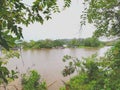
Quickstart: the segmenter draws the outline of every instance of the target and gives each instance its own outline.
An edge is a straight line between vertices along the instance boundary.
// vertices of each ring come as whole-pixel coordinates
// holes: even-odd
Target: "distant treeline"
[[[85,47],[83,46],[88,47],[98,47],[102,45],[103,43],[97,39],[95,38],[89,38],[85,39],[65,39],[51,40],[50,39],[42,40],[34,41],[32,40],[29,42],[24,41],[22,44],[22,47],[25,48],[35,48],[33,49],[38,48],[65,48],[66,47],[70,48],[83,47],[81,46]]]

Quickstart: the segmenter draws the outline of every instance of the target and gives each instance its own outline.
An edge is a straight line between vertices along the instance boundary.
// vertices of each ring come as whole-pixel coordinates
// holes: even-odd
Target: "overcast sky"
[[[64,39],[77,38],[81,37],[79,38],[84,38],[92,36],[92,32],[93,32],[95,28],[91,25],[87,25],[82,28],[82,31],[78,31],[80,30],[80,15],[82,11],[83,7],[82,3],[81,1],[83,0],[72,0],[72,3],[70,8],[68,8],[60,13],[55,14],[53,15],[51,20],[47,21],[42,25],[40,23],[36,23],[32,24],[27,27],[23,26],[23,32],[24,40],[28,40],[26,41],[32,40],[49,39]],[[25,0],[25,3],[30,4],[29,0]]]

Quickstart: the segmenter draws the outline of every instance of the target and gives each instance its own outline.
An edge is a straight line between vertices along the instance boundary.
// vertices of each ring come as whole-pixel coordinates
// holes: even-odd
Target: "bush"
[[[104,55],[106,56],[98,58],[96,55],[92,55],[92,56],[87,58],[83,58],[83,60],[74,59],[73,58],[69,56],[69,58],[63,58],[68,60],[71,59],[73,59],[73,62],[73,63],[76,62],[74,63],[79,63],[78,61],[80,61],[80,63],[79,67],[75,64],[73,64],[72,64],[72,68],[73,66],[79,68],[79,73],[74,77],[70,79],[69,84],[68,82],[69,86],[69,90],[120,90],[120,72],[119,74],[120,70],[120,41],[119,41]],[[62,86],[61,90],[65,90],[64,86],[63,88]],[[64,61],[66,61],[65,59]],[[64,69],[63,71],[65,71]],[[70,65],[69,66],[70,68]]]
[[[31,70],[29,75],[24,74],[22,77],[22,82],[23,90],[47,90],[46,85],[47,84],[43,81],[40,81],[40,76],[37,71],[32,70],[32,72]]]

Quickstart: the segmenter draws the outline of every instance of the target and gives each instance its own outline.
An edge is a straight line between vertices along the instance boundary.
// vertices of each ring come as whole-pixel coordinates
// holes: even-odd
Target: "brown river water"
[[[8,64],[6,65],[10,68],[8,69],[15,69],[17,66],[17,68],[20,73],[23,73],[29,71],[30,69],[34,69],[38,71],[40,74],[42,78],[42,79],[46,81],[48,86],[48,90],[59,90],[60,87],[64,85],[63,84],[62,80],[64,81],[68,81],[73,75],[67,77],[63,77],[61,72],[63,69],[65,65],[65,63],[63,63],[62,59],[64,55],[70,55],[76,57],[78,57],[80,59],[83,57],[87,57],[93,54],[98,53],[99,56],[101,56],[106,52],[109,47],[105,47],[103,48],[73,48],[57,49],[42,49],[26,50],[22,50],[21,53],[21,57],[18,59],[14,59],[10,60]],[[17,83],[15,84],[20,84],[18,79],[14,84]],[[2,90],[1,88],[0,90]],[[11,88],[10,90],[12,90]],[[21,90],[20,88],[19,90]],[[18,86],[19,88],[19,85]]]

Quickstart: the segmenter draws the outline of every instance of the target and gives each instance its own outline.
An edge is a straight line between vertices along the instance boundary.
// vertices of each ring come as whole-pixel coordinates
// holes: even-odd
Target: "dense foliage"
[[[69,65],[63,70],[63,75],[66,76],[72,74],[68,72],[74,71],[72,73],[76,70],[77,70],[78,74],[72,78],[70,80],[68,84],[69,84],[69,89],[67,90],[119,90],[120,86],[120,79],[119,81],[120,76],[119,72],[120,72],[120,41],[118,41],[115,45],[114,47],[113,47],[108,51],[104,57],[102,57],[98,58],[97,55],[92,55],[92,56],[87,58],[83,58],[83,60],[79,60],[76,58],[69,56],[68,55],[64,57],[64,61],[69,61]],[[59,90],[66,90],[65,87],[64,87]]]
[[[35,41],[31,40],[30,42],[23,42],[22,46],[24,47],[22,48],[56,48],[67,47],[71,48],[72,46],[72,48],[77,47],[85,46],[88,47],[98,47],[102,45],[103,43],[98,40],[99,39],[93,38],[88,38],[86,39],[65,39],[51,40],[50,39]]]
[[[85,20],[89,20],[88,21],[89,23],[93,23],[95,25],[96,29],[95,33],[93,34],[98,37],[104,36],[111,37],[113,36],[114,37],[118,36],[119,38],[120,34],[120,20],[119,22],[120,16],[120,1],[118,0],[84,0],[85,3],[84,3],[86,7],[83,15],[82,16],[82,17],[84,20],[83,22],[85,23]]]
[[[69,89],[72,90],[81,90],[79,89],[86,90],[119,90],[120,86],[120,79],[119,81],[120,75],[120,42],[119,40],[105,56],[101,58],[96,58],[98,57],[94,56],[88,58],[84,58],[81,62],[77,59],[75,60],[74,58],[70,57],[66,57],[66,59],[74,59],[72,63],[71,61],[68,66],[67,66],[63,72],[65,76],[69,75],[75,71],[75,70],[79,71],[79,74],[70,80],[69,85]],[[0,45],[8,50],[9,50],[10,47],[14,46],[15,39],[19,39],[23,37],[22,34],[22,28],[19,26],[22,24],[27,26],[27,25],[31,24],[29,23],[40,22],[42,25],[44,20],[46,20],[50,19],[52,14],[56,12],[60,12],[57,4],[57,0],[35,0],[32,5],[28,5],[26,4],[21,0],[0,0]],[[96,27],[96,32],[95,30],[94,36],[98,37],[103,36],[111,37],[115,37],[119,38],[120,36],[120,1],[118,0],[83,0],[85,1],[84,5],[86,6],[84,13],[84,15],[80,16],[84,19],[81,23],[82,25],[85,24],[86,20],[87,19],[89,23],[93,23]],[[39,86],[37,86],[38,84],[39,75],[35,72],[32,72],[32,73],[29,79],[23,79],[25,80],[24,84],[27,89],[23,89],[28,90],[28,88],[30,88],[29,90],[35,90],[32,88],[36,88],[34,89],[37,90]],[[2,82],[8,83],[8,78],[11,77],[10,72],[3,64],[3,61],[1,61],[0,66],[0,83],[4,83]],[[40,46],[47,45],[44,43],[49,42],[49,46],[45,46],[51,48],[51,41],[47,41],[42,44],[35,44],[32,41],[32,45],[36,45]],[[70,5],[71,0],[64,0],[65,4],[63,7],[69,7]],[[74,40],[69,43],[70,46],[74,44],[77,46],[78,44],[76,40]],[[86,45],[90,45],[92,42],[91,46],[94,46],[93,41],[92,39],[88,44],[89,39],[88,38]],[[16,73],[12,71],[12,77]],[[56,44],[56,46],[62,45],[60,44]],[[66,74],[65,71],[66,71],[68,72]],[[28,82],[28,81],[32,81],[33,82]],[[98,43],[95,44],[98,45]],[[38,46],[33,46],[36,47]]]
[[[21,90],[47,90],[47,87],[45,82],[40,80],[42,79],[41,78],[37,71],[31,70],[33,71],[30,71],[29,75],[24,74],[22,77],[22,83],[23,89]]]
[[[15,79],[16,77],[17,79],[17,72],[13,70],[9,70],[6,66],[6,65],[9,59],[10,61],[11,58],[15,58],[15,57],[19,58],[19,53],[14,51],[9,51],[9,52],[5,50],[4,50],[0,53],[2,53],[0,57],[0,84],[6,84],[4,85],[8,84],[8,82]]]
[[[83,21],[80,23],[83,25],[88,21],[89,23],[93,23],[95,25],[96,29],[95,33],[94,34],[95,37],[99,37],[103,36],[108,37],[116,37],[118,38],[118,42],[114,44],[111,48],[103,57],[99,57],[95,55],[92,56],[87,58],[84,58],[81,60],[76,59],[70,56],[65,56],[63,60],[65,61],[72,60],[74,61],[69,61],[69,65],[67,66],[66,66],[64,70],[63,71],[63,75],[66,76],[71,74],[71,70],[73,71],[72,74],[77,68],[78,73],[75,77],[71,78],[71,79],[68,83],[69,88],[66,86],[60,89],[61,90],[66,90],[66,87],[69,89],[67,90],[120,90],[120,73],[119,75],[120,69],[120,43],[119,39],[120,35],[120,1],[118,0],[84,0],[85,2],[84,4],[86,7],[84,11],[84,13],[81,17],[83,18]],[[67,67],[67,71],[66,68]]]
[[[34,0],[32,4],[30,5],[24,2],[24,0],[0,0],[0,50],[1,52],[1,47],[3,47],[8,50],[10,50],[11,47],[15,47],[15,41],[20,39],[23,38],[21,25],[26,25],[27,27],[30,23],[39,22],[42,24],[43,24],[44,20],[52,19],[51,18],[51,16],[53,13],[60,12],[58,5],[57,0]],[[14,57],[15,53],[11,53],[6,55],[8,55],[7,57],[5,54],[5,58],[2,58],[2,56],[0,56],[0,84],[6,84],[8,83],[8,79],[12,78],[13,80],[16,76],[16,74],[13,70],[11,71],[4,65],[5,63],[5,59],[9,59]],[[69,7],[70,5],[71,0],[63,0],[64,2],[63,8]],[[6,53],[8,53],[7,51]]]
[[[88,38],[84,40],[84,46],[95,47],[96,47],[100,46],[101,42],[96,38]]]
[[[25,3],[24,4],[24,0],[0,0],[0,45],[7,49],[8,49],[13,46],[16,39],[18,39],[23,38],[22,33],[22,28],[19,26],[22,24],[27,26],[31,23],[38,22],[40,22],[42,25],[45,19],[46,20],[50,19],[52,14],[56,12],[59,12],[60,11],[57,3],[57,0],[34,0],[32,4],[33,5],[29,5]],[[66,8],[64,7],[69,7],[70,5],[71,0],[64,0],[64,6],[62,7]]]

